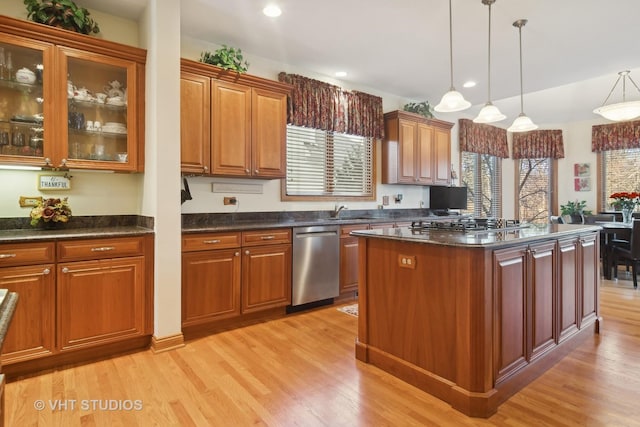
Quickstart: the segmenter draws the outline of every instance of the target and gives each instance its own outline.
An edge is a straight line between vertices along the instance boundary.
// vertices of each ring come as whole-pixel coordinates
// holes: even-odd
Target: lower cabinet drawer
[[[57,243],[58,253],[58,261],[60,262],[80,260],[97,259],[142,255],[144,252],[144,239],[141,237],[128,237],[123,238],[63,241]]]
[[[44,243],[32,243],[0,244],[0,267],[10,266],[27,265],[46,263],[52,263],[55,259],[55,246],[54,242],[48,242]]]

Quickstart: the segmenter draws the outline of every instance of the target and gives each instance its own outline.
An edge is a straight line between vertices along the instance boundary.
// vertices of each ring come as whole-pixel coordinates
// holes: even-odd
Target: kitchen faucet
[[[340,211],[344,209],[348,209],[346,205],[340,205],[339,208],[337,204],[336,204],[333,212],[331,212],[331,217],[336,218],[340,217],[339,216]]]

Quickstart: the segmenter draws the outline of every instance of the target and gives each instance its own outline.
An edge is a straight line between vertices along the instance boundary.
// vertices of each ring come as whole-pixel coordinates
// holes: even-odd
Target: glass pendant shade
[[[453,64],[452,41],[452,9],[451,0],[449,0],[450,36],[450,80],[451,80],[449,92],[445,93],[441,99],[440,103],[434,107],[434,111],[439,112],[455,112],[464,110],[470,107],[471,103],[465,100],[462,94],[456,91],[453,85]]]
[[[600,115],[609,120],[616,121],[628,121],[640,117],[640,101],[629,101],[620,103],[612,104],[596,108],[593,112]]]
[[[477,117],[473,119],[473,122],[478,123],[491,123],[500,121],[505,119],[507,117],[501,113],[497,107],[492,104],[493,103],[488,102],[480,111]]]
[[[616,121],[628,121],[640,117],[640,101],[626,101],[626,80],[628,79],[640,93],[640,89],[630,75],[630,71],[626,70],[618,73],[618,78],[602,106],[593,110],[593,112],[600,115],[609,120]],[[617,85],[622,78],[622,102],[613,104],[605,105],[611,96]]]
[[[439,104],[434,107],[435,112],[455,112],[467,109],[471,106],[470,102],[465,100],[462,94],[451,87],[451,90],[443,95]]]
[[[537,129],[538,125],[534,124],[530,118],[523,113],[521,113],[514,121],[512,125],[506,131],[513,132],[522,132],[531,131]]]

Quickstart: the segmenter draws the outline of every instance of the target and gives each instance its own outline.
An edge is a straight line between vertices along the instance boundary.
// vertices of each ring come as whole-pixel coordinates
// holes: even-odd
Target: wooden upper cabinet
[[[438,120],[431,119],[412,113],[401,111],[396,111],[385,114],[385,138],[383,142],[382,165],[382,183],[389,184],[441,185],[448,185],[450,181],[450,129],[454,124]]]
[[[186,173],[207,173],[211,170],[210,157],[210,78],[183,72],[181,76],[180,92],[181,102],[180,106],[181,128],[181,170]]]
[[[0,16],[0,46],[7,56],[11,53],[14,71],[28,67],[33,73],[33,78],[24,81],[0,79],[0,96],[6,107],[0,113],[0,163],[28,165],[40,167],[89,169],[131,172],[144,170],[144,86],[146,50],[23,20]]]
[[[252,89],[252,174],[257,177],[276,178],[285,178],[286,146],[286,115],[287,97],[285,93],[261,89]]]
[[[212,136],[211,140],[212,154],[212,173],[219,175],[233,175],[250,176],[251,174],[251,87],[228,82],[214,81],[212,85]]]
[[[245,74],[239,74],[204,63],[183,59],[181,63],[182,79],[181,104],[186,111],[181,111],[181,130],[182,172],[224,176],[236,176],[271,179],[285,177],[286,127],[287,96],[291,90],[290,85]],[[205,79],[210,81],[210,107],[207,112]],[[209,114],[209,135],[203,128],[208,123],[202,118],[205,114]],[[209,166],[203,158],[207,154],[209,148]]]

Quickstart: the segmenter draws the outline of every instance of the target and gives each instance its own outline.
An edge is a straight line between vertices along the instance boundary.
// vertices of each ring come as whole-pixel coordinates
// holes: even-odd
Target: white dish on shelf
[[[22,68],[17,71],[15,76],[17,81],[21,83],[33,84],[36,80],[36,76],[34,72],[27,68]]]

